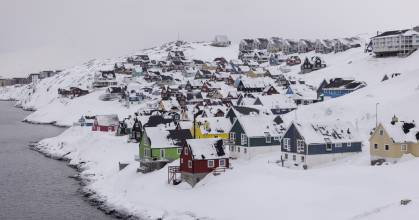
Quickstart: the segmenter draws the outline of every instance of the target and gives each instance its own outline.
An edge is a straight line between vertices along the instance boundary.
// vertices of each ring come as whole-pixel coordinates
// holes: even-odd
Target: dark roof
[[[354,81],[353,79],[345,79],[339,78],[335,78],[333,79],[332,79],[329,83],[324,86],[324,88],[338,88],[348,84]]]
[[[241,114],[244,115],[248,115],[252,112],[260,113],[259,112],[259,110],[258,109],[242,106],[233,106],[234,110],[235,110]]]
[[[402,34],[410,30],[408,29],[404,29],[406,30],[399,30],[387,31],[380,34],[374,37],[381,37],[385,36],[394,35]]]
[[[193,138],[190,130],[188,129],[175,129],[171,130],[168,130],[169,134],[167,137],[169,139],[173,140],[175,145],[180,146],[182,146],[183,145],[185,140],[187,139],[191,139]]]

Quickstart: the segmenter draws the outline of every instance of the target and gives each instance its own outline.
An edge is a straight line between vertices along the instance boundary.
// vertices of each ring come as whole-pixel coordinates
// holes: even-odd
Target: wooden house
[[[294,100],[297,105],[306,105],[314,103],[318,101],[318,97],[317,92],[314,88],[313,86],[305,84],[305,82],[303,81],[291,81],[286,91],[286,95],[287,95]]]
[[[117,129],[119,125],[119,120],[117,115],[113,114],[111,115],[96,115],[94,121],[92,128],[92,131],[111,132],[115,132]]]
[[[288,66],[292,66],[301,64],[301,59],[297,56],[291,56],[286,59],[286,63]]]
[[[145,127],[143,135],[140,142],[139,151],[140,171],[145,173],[160,169],[165,165],[170,162],[178,159],[181,153],[182,147],[185,143],[186,139],[191,139],[192,137],[189,129],[183,129],[178,125],[175,127],[177,128],[167,129],[161,126],[155,127]]]
[[[268,44],[269,44],[269,40],[266,38],[256,38],[254,42],[255,42],[255,49],[260,50],[267,50]]]
[[[318,95],[319,98],[323,98],[324,100],[339,97],[345,95],[362,88],[366,87],[366,83],[362,81],[356,81],[355,79],[349,78],[333,78],[328,81],[324,80],[320,85],[317,91]]]
[[[87,116],[81,116],[81,117],[78,121],[79,125],[83,127],[92,127],[94,123],[95,119],[95,116],[89,116],[85,115]]]
[[[216,172],[221,169],[221,172],[230,167],[228,153],[225,148],[222,139],[216,138],[212,138],[208,139],[188,139],[185,144],[182,150],[180,158],[180,165],[179,169],[181,174],[181,179],[186,182],[193,186],[194,186],[207,175],[212,172]]]
[[[318,56],[314,56],[310,58],[310,59],[306,57],[303,63],[300,68],[301,68],[301,72],[299,73],[303,74],[307,73],[327,67],[324,61],[319,57]]]
[[[206,117],[204,118],[197,118],[195,121],[195,125],[192,127],[191,132],[194,138],[200,139],[205,138],[215,138],[228,139],[228,132],[231,127],[231,123],[230,123],[229,119],[221,117]]]
[[[112,70],[110,71],[100,71],[100,73],[95,74],[94,80],[92,85],[94,89],[95,88],[99,88],[103,87],[116,86],[117,84],[115,72]]]
[[[315,42],[315,52],[317,53],[326,54],[330,53],[334,51],[334,46],[333,41],[325,39],[326,40],[317,39]]]
[[[414,121],[409,122],[407,121],[399,121],[398,117],[393,115],[391,122],[383,123],[379,123],[377,127],[373,131],[369,139],[371,163],[373,165],[377,165],[381,164],[385,162],[394,163],[398,162],[400,159],[406,155],[412,155],[415,157],[419,157],[419,130]]]
[[[238,117],[234,122],[230,130],[228,143],[231,157],[236,158],[241,158],[250,159],[257,155],[267,153],[280,151],[280,141],[286,129],[281,118],[278,116],[272,116],[253,115],[247,116]]]
[[[255,40],[253,39],[242,39],[239,44],[239,51],[251,51],[255,49],[256,49],[255,46]]]
[[[298,42],[298,53],[306,53],[314,50],[315,48],[314,42],[313,42],[309,40],[304,39],[300,39]]]
[[[238,117],[252,115],[259,115],[260,111],[260,110],[255,108],[244,106],[231,106],[227,111],[225,117],[229,119],[231,124],[233,124]]]
[[[338,120],[337,121],[313,123],[308,121],[300,122],[292,122],[285,132],[281,142],[281,160],[283,161],[283,165],[289,167],[297,167],[305,169],[318,165],[334,161],[341,158],[361,152],[362,148],[362,142],[357,131],[350,122],[342,122]]]
[[[281,51],[282,51],[283,43],[283,39],[278,37],[271,37],[269,40],[267,47],[267,51],[270,53],[277,53]]]
[[[298,52],[298,42],[294,40],[288,39],[287,39],[283,41],[283,45],[282,52],[286,55],[296,53]]]

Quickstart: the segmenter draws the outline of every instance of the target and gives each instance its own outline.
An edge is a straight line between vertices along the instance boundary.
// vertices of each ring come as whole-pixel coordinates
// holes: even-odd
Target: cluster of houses
[[[315,40],[303,39],[296,40],[290,39],[285,39],[277,37],[268,38],[244,39],[240,42],[239,47],[239,51],[246,51],[265,50],[270,53],[274,53],[283,52],[284,54],[303,53],[314,51],[317,53],[327,53],[336,52],[334,53],[345,51],[351,48],[361,47],[361,42],[360,38],[356,37],[352,37],[337,39],[319,39]]]
[[[39,80],[51,77],[61,72],[61,70],[45,70],[38,73],[32,73],[27,76],[29,77],[25,77],[5,78],[0,78],[0,87],[18,85],[22,85],[39,82]]]

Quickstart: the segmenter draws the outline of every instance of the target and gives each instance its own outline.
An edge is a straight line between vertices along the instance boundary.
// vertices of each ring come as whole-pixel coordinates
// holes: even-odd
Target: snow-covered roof
[[[261,102],[262,106],[273,109],[288,109],[297,108],[296,104],[295,103],[292,99],[287,96],[280,94],[272,94],[274,95],[258,96],[257,99],[254,104],[256,104],[257,100],[258,100]]]
[[[156,127],[145,127],[145,131],[147,135],[147,136],[150,140],[151,144],[151,148],[169,148],[180,147],[174,145],[173,141],[171,141],[166,137],[169,136],[169,131],[162,127],[163,126],[158,126]]]
[[[115,114],[111,114],[113,115],[96,115],[96,120],[99,126],[118,126],[119,124],[119,120],[117,115]]]
[[[383,125],[382,123],[382,125],[389,135],[395,142],[399,143],[410,142],[414,142],[414,143],[418,142],[418,140],[416,136],[419,132],[419,129],[414,122],[396,122],[394,125],[390,123]],[[407,128],[410,125],[415,127],[408,129],[404,130],[403,127]],[[410,124],[406,126],[406,123]]]
[[[356,142],[362,142],[357,130],[354,127],[351,122],[345,121],[335,120],[337,121],[331,121],[313,122],[303,121],[293,122],[293,123],[307,144],[322,143],[330,142],[333,143]]]
[[[231,126],[230,120],[228,118],[220,117],[208,117],[204,118],[197,118],[196,121],[199,126],[200,124],[201,132],[204,134],[217,134],[226,133],[230,130]]]
[[[278,116],[252,115],[244,116],[238,117],[236,123],[239,122],[248,137],[262,137],[268,135],[275,137],[282,137],[286,130],[286,125],[282,121],[282,119]],[[276,123],[280,121],[281,123]]]
[[[228,158],[228,153],[224,148],[224,146],[222,142],[222,139],[216,138],[210,138],[206,139],[190,139],[186,140],[186,141],[192,152],[193,158],[197,160],[206,159],[211,159]]]
[[[317,98],[317,92],[308,85],[306,84],[297,83],[295,84],[290,84],[289,87],[293,92],[292,98],[295,99],[312,100],[316,100]]]

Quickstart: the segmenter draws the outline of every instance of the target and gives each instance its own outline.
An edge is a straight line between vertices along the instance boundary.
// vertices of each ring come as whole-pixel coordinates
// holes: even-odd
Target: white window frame
[[[269,133],[265,133],[265,142],[267,143],[271,143],[272,142],[272,138],[270,134]]]
[[[335,147],[337,148],[341,148],[342,147],[342,143],[335,143]]]
[[[182,165],[183,161],[183,158],[180,158],[180,162]]]
[[[274,141],[279,141],[281,139],[277,136],[275,136],[274,139]]]
[[[235,133],[234,132],[230,132],[230,137],[229,135],[230,140],[234,145],[235,142]]]
[[[190,160],[188,160],[188,168],[192,168],[192,161]]]
[[[207,160],[207,167],[210,168],[214,168],[215,167],[215,163],[214,160]],[[210,165],[210,162],[212,162],[212,165]]]
[[[347,147],[351,147],[352,145],[352,143],[351,142],[347,142]]]
[[[182,151],[182,148],[177,148],[177,154],[180,155]]]
[[[185,155],[188,155],[188,148],[186,147],[184,151]]]
[[[248,143],[247,138],[247,137],[245,133],[241,133],[241,145],[247,145],[247,141]]]
[[[304,147],[305,149],[304,143],[305,142],[301,139],[297,139],[297,152],[299,153],[304,152]]]
[[[305,156],[301,156],[301,162],[305,162]]]
[[[384,146],[384,150],[387,151],[391,150],[390,149],[390,145],[389,144],[385,144]],[[388,145],[388,149],[386,149],[387,147]]]
[[[289,152],[291,150],[290,139],[291,138],[284,138],[283,141],[284,149],[288,150]]]
[[[219,159],[219,166],[221,167],[225,167],[226,165],[226,159]]]
[[[150,154],[149,151],[150,153],[150,149],[148,148],[144,148],[143,153],[144,153],[144,157],[150,157],[150,155],[148,154]]]
[[[403,152],[407,152],[408,145],[406,144],[401,144],[401,151]]]
[[[297,158],[295,154],[293,154],[292,157],[293,161],[296,161],[296,157]]]

